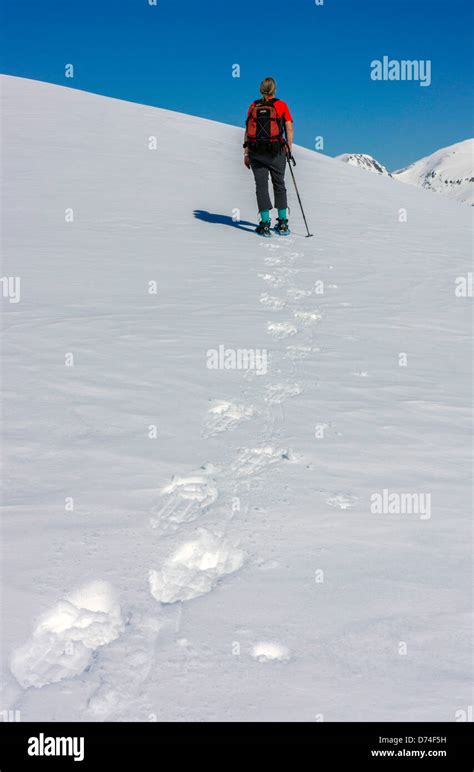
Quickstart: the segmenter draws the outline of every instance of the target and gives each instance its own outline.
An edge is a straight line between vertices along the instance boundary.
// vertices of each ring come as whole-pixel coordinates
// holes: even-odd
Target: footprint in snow
[[[150,711],[150,706],[144,706],[142,701],[143,685],[147,682],[155,667],[156,653],[156,640],[170,638],[174,640],[179,628],[179,615],[175,614],[173,618],[133,615],[122,637],[104,651],[95,663],[92,675],[99,684],[88,700],[87,709],[97,720],[127,720],[130,713],[130,705],[136,701],[136,713],[145,719]]]
[[[223,400],[215,400],[209,409],[204,426],[203,437],[211,437],[226,431],[233,431],[242,421],[247,420],[253,416],[255,412],[252,407],[248,407]]]
[[[289,649],[285,646],[277,642],[269,641],[263,641],[253,645],[251,652],[251,656],[258,661],[262,663],[266,663],[274,661],[288,661],[291,655]]]
[[[289,322],[267,322],[267,330],[269,334],[276,338],[280,339],[289,337],[296,334],[298,331],[296,326]]]
[[[282,245],[280,244],[275,243],[271,241],[268,241],[262,244],[261,245],[262,248],[272,251],[278,250],[282,248]]]
[[[276,297],[272,296],[267,293],[262,293],[260,297],[260,302],[268,308],[276,311],[281,309],[285,307],[286,305],[285,301]]]
[[[292,456],[290,451],[282,449],[277,449],[270,446],[265,446],[257,448],[243,448],[239,453],[236,459],[231,466],[231,471],[238,478],[251,476],[258,474],[264,471],[270,466],[275,464],[283,460],[291,460]]]
[[[185,476],[174,476],[171,483],[161,488],[162,505],[153,510],[155,516],[150,519],[151,528],[168,529],[177,529],[181,523],[194,521],[218,499],[218,490],[214,481],[208,476],[200,474]]]
[[[354,496],[340,493],[333,495],[326,499],[326,503],[331,506],[343,510],[350,509],[358,502],[358,498]]]
[[[264,260],[265,264],[271,266],[280,264],[282,262],[282,258],[281,257],[273,256],[269,256],[264,258]]]
[[[264,258],[265,264],[270,265],[278,265],[288,263],[293,263],[301,254],[294,252],[296,253],[280,253],[277,255],[270,255]]]
[[[276,288],[281,287],[284,282],[284,278],[281,276],[277,276],[273,274],[265,273],[267,274],[260,274],[259,272],[258,277],[263,279],[266,282]]]
[[[287,296],[293,300],[298,300],[311,295],[312,294],[311,290],[304,290],[294,287],[287,289]]]
[[[271,404],[280,404],[287,399],[298,395],[302,393],[303,388],[297,384],[277,384],[273,385],[266,386],[265,401]]]
[[[294,316],[296,320],[305,326],[309,326],[318,322],[322,319],[322,315],[318,311],[306,312],[295,311]]]

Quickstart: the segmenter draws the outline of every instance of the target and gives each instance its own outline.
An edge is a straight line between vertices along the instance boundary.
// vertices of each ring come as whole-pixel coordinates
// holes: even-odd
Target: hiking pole
[[[303,208],[297,185],[291,163],[296,166],[296,162],[290,151],[287,146],[286,154],[288,163],[293,181],[298,200],[307,232],[307,237],[312,237],[313,235],[309,230]]]

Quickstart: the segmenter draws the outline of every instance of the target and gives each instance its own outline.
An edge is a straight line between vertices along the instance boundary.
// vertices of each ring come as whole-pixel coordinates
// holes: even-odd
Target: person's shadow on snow
[[[194,210],[194,217],[202,221],[217,224],[227,225],[229,226],[247,231],[253,231],[257,225],[251,222],[242,220],[238,221],[235,221],[229,216],[221,214],[213,213],[203,210]]]

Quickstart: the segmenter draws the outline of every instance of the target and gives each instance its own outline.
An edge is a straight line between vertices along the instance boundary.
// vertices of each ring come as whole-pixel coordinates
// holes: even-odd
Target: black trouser
[[[268,187],[268,176],[270,172],[274,192],[275,204],[275,208],[279,209],[283,209],[287,208],[287,196],[284,178],[286,166],[286,154],[283,148],[275,155],[254,152],[250,151],[249,158],[252,170],[255,178],[257,202],[259,211],[272,209],[273,207],[270,197]]]

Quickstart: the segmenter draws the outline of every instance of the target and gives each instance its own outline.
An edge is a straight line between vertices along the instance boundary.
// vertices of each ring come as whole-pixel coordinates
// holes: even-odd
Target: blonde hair
[[[273,77],[268,77],[263,79],[260,85],[260,92],[263,97],[270,97],[270,98],[274,96],[276,91],[276,82]]]

